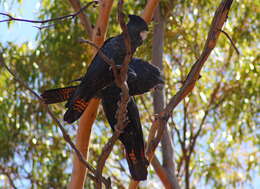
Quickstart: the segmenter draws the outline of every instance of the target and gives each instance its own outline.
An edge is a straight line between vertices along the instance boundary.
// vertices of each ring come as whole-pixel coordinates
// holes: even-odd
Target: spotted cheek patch
[[[73,107],[74,110],[78,112],[83,112],[87,107],[89,103],[86,101],[82,99],[77,99],[74,104]]]

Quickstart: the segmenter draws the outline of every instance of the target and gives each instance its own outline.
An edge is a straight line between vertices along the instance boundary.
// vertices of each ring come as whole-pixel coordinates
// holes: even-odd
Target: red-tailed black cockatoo
[[[126,157],[131,175],[134,180],[146,180],[147,176],[147,172],[148,162],[145,156],[143,135],[138,108],[133,97],[130,97],[127,107],[127,124],[119,137],[125,148],[126,153]],[[161,74],[158,68],[140,59],[133,59],[130,65],[136,74],[136,78],[134,81],[128,82],[129,89],[129,93],[131,96],[135,95],[139,95],[144,93],[164,82],[163,81]],[[101,97],[103,109],[110,125],[114,131],[117,122],[116,115],[120,98],[121,89],[112,84],[112,85],[101,91],[99,96]]]
[[[139,113],[133,97],[130,98],[127,109],[128,109],[127,116],[129,121],[119,138],[125,147],[126,153],[126,157],[131,175],[133,179],[138,180],[145,180],[147,176],[147,170],[148,162],[144,155],[144,146],[143,135],[140,120]],[[132,96],[136,95],[140,95],[164,83],[164,82],[159,69],[156,67],[141,59],[133,58],[129,65],[129,69],[131,69],[135,74],[134,79],[128,79],[129,94]],[[107,87],[99,91],[97,94],[97,97],[102,98],[102,102],[103,108],[109,123],[113,131],[115,126],[116,122],[115,116],[117,109],[117,104],[120,97],[120,90],[114,83]],[[70,86],[70,87],[47,90],[41,95],[43,98],[46,104],[59,103],[68,100],[73,94],[78,86]]]
[[[67,104],[68,109],[64,115],[64,120],[70,123],[74,122],[76,120],[81,116],[88,104],[90,99],[95,96],[98,91],[106,87],[112,83],[114,79],[112,71],[107,63],[97,54],[88,68],[86,74],[82,79],[80,84],[69,100]],[[127,25],[128,34],[130,38],[132,55],[136,51],[137,47],[141,45],[146,36],[148,29],[147,23],[140,17],[135,15],[129,15],[129,21]],[[105,42],[101,48],[101,50],[108,58],[113,59],[116,65],[121,65],[126,55],[126,50],[125,45],[124,38],[123,34],[121,34],[105,41]]]
[[[152,89],[157,87],[161,85],[159,84],[164,84],[164,80],[162,77],[160,70],[155,66],[141,59],[137,58],[133,58],[130,63],[129,66],[129,70],[131,70],[128,74],[128,81],[127,81],[129,89],[129,95],[133,96],[136,95],[140,95],[151,90]],[[79,86],[80,85],[75,85],[77,86],[72,86],[61,88],[52,89],[44,91],[41,95],[45,104],[51,104],[63,102],[69,100],[71,96],[74,96],[74,93]],[[76,80],[74,81],[80,81],[83,79],[81,78]],[[116,87],[114,83],[110,85],[112,85]],[[98,95],[98,92],[94,95],[94,96]],[[131,80],[129,76],[129,75],[131,75]],[[105,90],[105,87],[104,89],[101,90]]]

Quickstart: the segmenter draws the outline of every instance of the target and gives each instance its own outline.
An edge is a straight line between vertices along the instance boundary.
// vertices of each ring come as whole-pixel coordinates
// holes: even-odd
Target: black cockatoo
[[[112,71],[110,70],[110,66],[97,54],[94,58],[80,84],[69,100],[67,104],[68,109],[64,116],[64,120],[71,123],[78,119],[82,114],[87,106],[89,101],[98,91],[111,84],[114,79]],[[145,38],[148,30],[147,24],[141,17],[134,15],[130,15],[129,18],[130,19],[127,25],[127,29],[129,34],[131,45],[132,54],[135,52],[136,48],[140,46]],[[123,34],[121,34],[105,41],[105,42],[101,48],[101,50],[108,58],[113,59],[116,65],[121,65],[126,55],[126,51]]]
[[[133,58],[130,63],[129,65],[129,69],[132,72],[128,72],[128,81],[127,81],[129,89],[129,93],[131,96],[143,94],[144,93],[159,85],[164,83],[164,79],[162,78],[160,70],[156,67],[149,63],[141,59],[137,58]],[[70,97],[74,95],[74,93],[78,87],[78,85],[74,86],[71,86],[63,88],[52,89],[44,91],[41,95],[46,105],[47,104],[51,104],[63,102],[69,100]],[[79,79],[75,81],[80,81],[83,79]],[[116,87],[114,83],[110,85],[114,85],[114,87]],[[132,75],[130,80],[129,74],[130,75]],[[98,95],[98,92],[95,94]]]
[[[129,121],[123,132],[120,136],[120,141],[124,144],[126,151],[126,157],[129,167],[132,178],[136,180],[145,180],[147,176],[147,168],[148,162],[144,155],[144,146],[143,135],[140,120],[139,113],[133,97],[131,97],[127,107],[128,109],[127,116]],[[131,96],[135,95],[139,95],[144,93],[157,86],[164,83],[163,79],[160,72],[158,68],[140,59],[133,58],[129,65],[129,69],[133,70],[135,73],[135,79],[128,80],[129,93]],[[98,97],[102,98],[102,102],[103,108],[109,123],[113,130],[116,123],[116,119],[115,116],[117,108],[117,103],[120,98],[120,90],[114,83],[106,88],[101,90],[97,95]],[[55,103],[62,102],[69,99],[76,90],[77,86],[73,86],[69,87],[49,90],[44,92],[41,96],[42,96],[46,104],[50,104]]]
[[[134,180],[146,180],[147,176],[147,168],[149,164],[145,156],[144,144],[142,128],[140,120],[139,112],[133,97],[131,96],[127,106],[127,118],[128,122],[122,133],[120,134],[119,139],[123,144],[125,148],[126,157],[130,172],[131,175]],[[102,103],[103,109],[110,125],[113,131],[114,131],[116,123],[117,123],[116,114],[118,107],[118,102],[120,99],[120,88],[114,87],[116,86],[111,86],[102,91],[100,96],[102,99]]]

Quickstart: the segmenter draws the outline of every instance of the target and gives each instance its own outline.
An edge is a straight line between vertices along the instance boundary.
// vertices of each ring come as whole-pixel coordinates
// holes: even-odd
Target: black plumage
[[[119,139],[124,144],[126,151],[126,157],[131,175],[135,180],[145,180],[147,176],[147,170],[148,162],[144,155],[144,146],[143,135],[141,126],[139,113],[133,97],[131,97],[127,108],[128,109],[127,116],[129,121]],[[150,90],[155,87],[159,84],[163,84],[164,82],[159,69],[156,67],[141,59],[133,58],[129,65],[131,72],[128,72],[128,75],[133,75],[132,79],[128,79],[129,93],[131,96],[135,95],[139,95],[144,93]],[[120,90],[114,83],[106,88],[101,90],[97,96],[102,98],[102,102],[103,108],[107,118],[110,125],[113,130],[116,124],[116,120],[115,116],[117,108],[117,103],[120,98]],[[64,88],[56,89],[52,89],[44,92],[42,95],[43,98],[46,103],[56,103],[64,101],[68,99],[77,88],[77,86],[72,86]],[[69,91],[71,94],[68,94]]]
[[[127,116],[128,122],[119,138],[125,147],[126,157],[131,175],[134,180],[146,180],[147,176],[147,172],[148,162],[145,156],[143,134],[140,119],[139,112],[136,104],[133,97],[130,97],[127,108]],[[147,92],[158,85],[164,83],[160,70],[156,67],[146,62],[141,59],[134,58],[131,62],[129,66],[133,69],[136,74],[136,78],[132,81],[128,81],[129,93],[131,96],[143,94],[143,93]],[[118,102],[120,98],[121,89],[114,84],[108,87],[100,92],[100,96],[102,99],[102,106],[111,127],[114,131],[117,121],[116,116],[116,112],[118,108]]]
[[[141,59],[137,58],[133,58],[129,65],[128,80],[129,94],[132,96],[136,95],[140,95],[146,92],[147,92],[158,85],[163,84],[164,82],[163,78],[162,78],[160,70],[155,66]],[[59,102],[67,101],[73,94],[78,86],[78,85],[74,86],[71,86],[63,88],[52,89],[44,91],[41,95],[41,96],[46,104],[61,103]],[[78,79],[74,81],[81,81],[82,78]],[[115,88],[115,84],[111,84],[114,85]],[[97,92],[96,95],[98,94]]]
[[[133,69],[136,75],[135,80],[128,80],[129,93],[131,96],[144,94],[145,93],[156,87],[161,84],[164,84],[164,80],[161,73],[159,68],[151,64],[150,63],[138,58],[133,58],[129,65],[129,68]]]
[[[42,98],[45,104],[51,104],[63,102],[68,100],[75,91],[77,87],[78,86],[68,86],[70,87],[60,88],[52,89],[44,91],[41,95]]]
[[[130,97],[127,108],[127,116],[128,122],[122,133],[119,137],[119,139],[123,144],[125,148],[126,157],[131,175],[134,180],[146,180],[147,176],[147,168],[149,163],[145,157],[144,147],[144,143],[142,130],[139,113],[135,102],[133,97]],[[115,116],[118,108],[118,102],[120,99],[120,94],[119,96],[121,90],[117,87],[111,86],[101,92],[102,103],[103,109],[110,125],[114,132],[117,121]]]
[[[66,101],[68,101],[71,96],[73,96],[74,93],[78,86],[79,85],[74,85],[76,86],[72,86],[61,88],[52,89],[44,91],[41,95],[42,98],[45,104],[51,104],[60,103]],[[136,80],[137,75],[133,69],[129,67],[128,72],[128,83],[133,81]],[[78,81],[82,81],[83,77],[81,77],[81,78],[70,81],[70,83]],[[135,84],[134,82],[133,84]]]
[[[100,90],[109,85],[113,82],[114,78],[108,64],[97,54],[88,68],[88,69],[80,84],[75,91],[69,100],[67,104],[68,109],[64,116],[64,120],[71,123],[78,119],[81,115],[87,106],[90,99]],[[126,51],[123,34],[111,38],[106,41],[101,48],[101,50],[105,55],[111,59],[113,59],[116,65],[121,65],[126,55]],[[132,54],[134,53],[137,47],[141,45],[143,41],[142,42],[141,32],[149,30],[146,23],[141,17],[133,15],[129,15],[130,20],[127,25],[128,32],[130,37]]]

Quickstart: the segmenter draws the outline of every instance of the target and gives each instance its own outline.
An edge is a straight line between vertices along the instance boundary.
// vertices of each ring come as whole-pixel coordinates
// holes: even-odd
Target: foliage
[[[221,35],[217,46],[203,69],[201,78],[190,96],[183,101],[175,111],[169,124],[174,144],[177,173],[180,178],[180,183],[183,187],[186,181],[185,168],[185,153],[190,152],[191,158],[188,165],[190,172],[189,180],[192,188],[208,186],[212,188],[233,188],[250,186],[260,171],[259,166],[259,117],[260,90],[259,71],[259,33],[259,1],[241,0],[233,3],[228,20],[224,29],[233,39],[241,54],[237,55],[226,37]],[[11,177],[18,188],[24,187],[39,188],[65,188],[68,182],[71,171],[72,151],[66,144],[54,123],[42,108],[35,98],[13,80],[9,73],[1,67],[0,72],[0,155],[0,165],[0,187],[7,178],[6,171]],[[64,86],[70,81],[83,75],[91,58],[89,46],[78,43],[79,37],[86,37],[86,33],[77,18],[65,21],[50,28],[39,31],[37,38],[37,47],[30,49],[28,43],[19,45],[9,42],[6,46],[1,45],[4,53],[5,62],[19,74],[33,89],[39,93],[45,89]],[[200,1],[162,0],[161,5],[161,11],[165,18],[164,59],[165,87],[166,101],[175,94],[202,50],[212,17],[220,1]],[[115,187],[126,186],[129,176],[128,170],[122,149],[122,145],[118,142],[109,158],[106,167],[105,174],[111,177]],[[112,133],[102,112],[100,111],[93,132],[90,153],[90,161],[94,166],[101,149]],[[53,18],[62,15],[70,14],[73,10],[67,1],[55,0],[42,0],[39,19]],[[150,93],[136,99],[138,103],[144,130],[147,135],[151,124],[150,117],[153,113]],[[138,51],[135,56],[141,57],[147,60],[151,61],[151,49],[152,31],[146,42]],[[126,12],[140,14],[146,1],[126,1]],[[116,11],[114,6],[109,27],[108,36],[112,36],[120,32],[116,17]],[[151,168],[149,181],[143,184],[143,188],[158,186],[158,179]],[[65,109],[62,104],[52,106],[56,116],[61,119]],[[91,22],[95,23],[97,15],[97,9],[91,9],[86,11]],[[194,150],[190,150],[190,145],[201,125],[201,129]],[[75,126],[65,125],[72,138],[75,134]],[[92,183],[88,181],[85,188],[92,188]],[[184,142],[184,148],[179,142]],[[158,148],[157,155],[161,157]],[[154,26],[150,25],[151,31]]]

